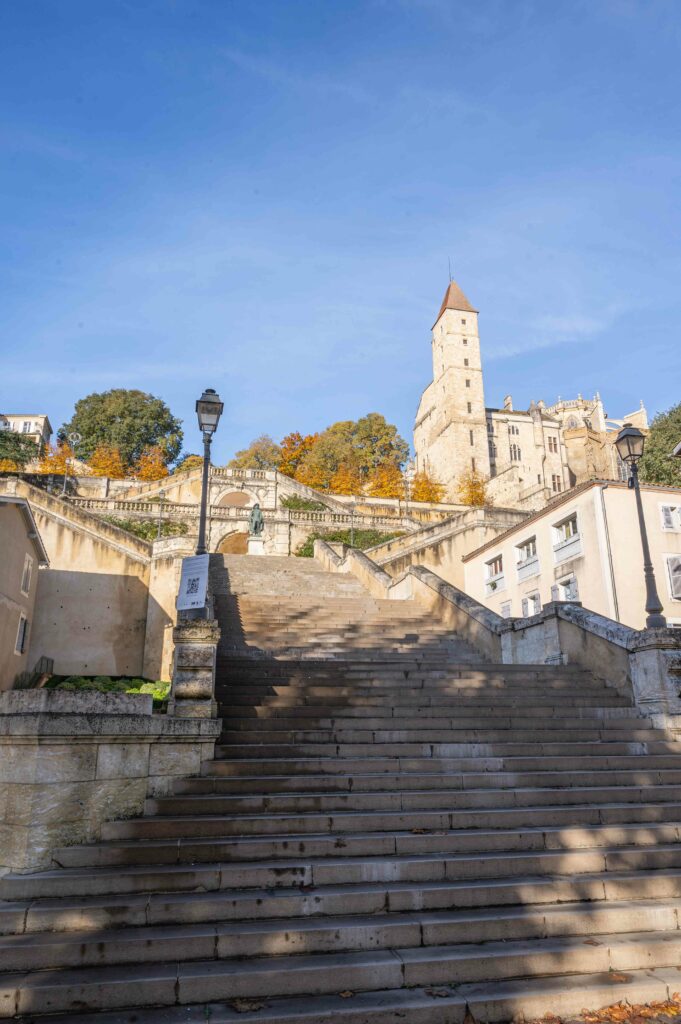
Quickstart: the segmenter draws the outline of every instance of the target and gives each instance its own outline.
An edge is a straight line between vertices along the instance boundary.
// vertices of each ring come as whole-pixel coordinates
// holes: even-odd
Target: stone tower
[[[424,392],[419,405],[414,430],[414,442],[418,469],[427,471],[447,487],[449,500],[456,500],[460,478],[473,469],[487,478],[490,474],[490,465],[478,323],[478,313],[455,282],[450,281],[432,331],[433,381]]]

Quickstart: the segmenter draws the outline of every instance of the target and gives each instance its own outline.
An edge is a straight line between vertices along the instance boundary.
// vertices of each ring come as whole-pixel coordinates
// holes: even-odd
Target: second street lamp
[[[196,404],[196,409],[200,430],[202,431],[204,452],[203,457],[203,468],[199,528],[196,551],[197,555],[206,554],[206,521],[210,456],[210,448],[213,435],[217,428],[224,406],[214,389],[206,389]]]
[[[667,623],[662,611],[662,605],[657,591],[647,534],[638,474],[638,462],[644,453],[645,437],[639,429],[627,423],[619,433],[615,442],[620,458],[630,466],[629,486],[635,491],[636,502],[643,555],[646,590],[646,628],[665,628]]]

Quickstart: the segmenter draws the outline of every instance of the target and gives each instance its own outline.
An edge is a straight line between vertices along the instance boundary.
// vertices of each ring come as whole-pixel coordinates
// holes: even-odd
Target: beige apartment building
[[[645,589],[642,552],[634,493],[622,482],[593,480],[571,489],[550,502],[547,506],[463,558],[465,591],[504,617],[530,616],[551,600],[580,601],[585,607],[636,629],[645,627]],[[681,489],[642,485],[643,506],[658,591],[669,625],[681,628]]]
[[[626,475],[613,442],[625,420],[645,431],[648,425],[646,409],[642,406],[622,419],[609,418],[599,393],[592,398],[559,399],[553,404],[533,400],[527,410],[515,408],[510,394],[505,397],[502,408],[491,408],[485,402],[482,356],[478,325],[479,313],[454,281],[449,284],[432,331],[433,378],[421,397],[413,429],[417,469],[428,472],[446,486],[448,500],[456,501],[461,479],[473,470],[489,480],[488,495],[495,505],[532,510],[540,508],[554,496],[592,478],[624,479]]]
[[[0,495],[0,691],[12,688],[17,676],[33,669],[30,649],[31,627],[33,622],[39,567],[48,565],[48,558],[28,502],[20,497]]]
[[[42,452],[49,443],[53,432],[48,416],[44,414],[20,414],[0,413],[0,430],[8,430],[25,435],[35,441]]]

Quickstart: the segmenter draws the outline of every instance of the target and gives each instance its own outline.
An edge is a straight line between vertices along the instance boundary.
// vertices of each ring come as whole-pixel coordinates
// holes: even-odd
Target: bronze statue
[[[250,514],[249,521],[249,535],[256,537],[258,537],[263,533],[265,524],[263,515],[259,504],[255,503]]]

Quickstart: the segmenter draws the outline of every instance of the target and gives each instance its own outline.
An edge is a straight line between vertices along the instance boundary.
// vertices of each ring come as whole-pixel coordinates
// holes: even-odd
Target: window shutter
[[[662,511],[663,529],[667,530],[671,530],[674,528],[673,517],[673,507],[669,506],[663,506]]]
[[[529,603],[527,598],[522,598],[522,616],[526,618],[529,614]]]
[[[681,556],[670,556],[667,561],[668,568],[671,586],[672,597],[677,600],[681,600]]]
[[[551,588],[551,601],[560,601],[560,595],[559,586],[555,583]]]

